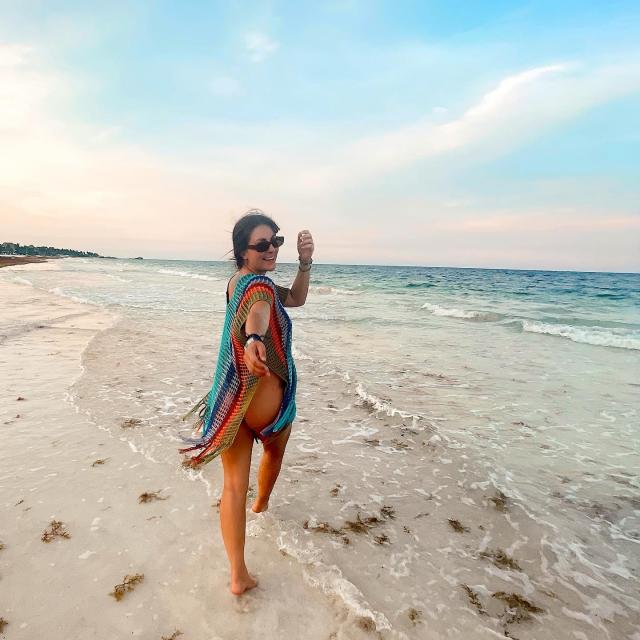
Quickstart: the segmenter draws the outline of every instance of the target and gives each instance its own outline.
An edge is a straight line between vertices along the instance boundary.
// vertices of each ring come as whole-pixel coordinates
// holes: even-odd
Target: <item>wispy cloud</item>
[[[632,232],[640,230],[640,216],[618,215],[611,216],[611,212],[602,213],[569,211],[562,209],[555,211],[526,212],[516,211],[507,214],[477,214],[457,220],[436,221],[432,224],[432,228],[437,230],[476,234],[514,234],[541,233],[565,231],[587,233],[598,233],[604,231],[627,231]]]
[[[275,41],[265,34],[257,31],[251,31],[244,34],[244,44],[250,60],[256,63],[260,63],[273,54],[279,49],[279,43]]]
[[[15,67],[24,63],[25,63],[32,51],[32,48],[25,45],[13,44],[6,44],[4,45],[0,45],[0,67],[6,67],[4,68]]]
[[[432,118],[426,117],[421,121],[379,134],[371,135],[345,145],[336,156],[341,159],[333,166],[328,166],[308,176],[308,182],[322,188],[349,180],[365,180],[407,167],[419,161],[477,147],[484,142],[484,152],[490,152],[488,141],[496,149],[512,148],[533,132],[541,129],[555,119],[566,117],[566,107],[559,105],[557,111],[543,100],[544,90],[543,81],[553,76],[565,73],[569,67],[561,64],[528,70],[503,79],[460,116],[443,123],[435,124]],[[576,104],[574,111],[585,107],[581,104]]]
[[[529,69],[502,79],[459,115],[442,122],[442,114],[426,116],[417,122],[352,140],[347,132],[329,137],[321,130],[309,136],[304,147],[297,147],[294,139],[285,137],[276,145],[256,143],[250,147],[240,145],[224,151],[217,164],[218,170],[226,174],[226,185],[236,185],[238,190],[249,188],[279,194],[283,197],[321,197],[352,189],[360,189],[373,180],[392,180],[394,173],[410,170],[421,162],[427,179],[433,169],[441,173],[447,167],[455,173],[460,162],[482,163],[515,149],[559,123],[568,121],[594,106],[640,90],[640,65],[632,60],[627,63],[608,67],[582,68],[573,64],[556,64]],[[212,157],[219,152],[211,148]]]
[[[630,238],[637,235],[638,221],[623,205],[606,211],[586,211],[528,206],[498,207],[489,200],[479,207],[473,193],[444,190],[423,207],[426,190],[408,193],[405,203],[386,192],[396,172],[422,170],[426,181],[434,170],[456,177],[460,161],[483,163],[487,158],[512,150],[551,126],[571,119],[594,106],[640,89],[640,66],[632,59],[616,65],[595,67],[561,64],[536,67],[499,79],[462,112],[429,112],[418,122],[357,138],[348,131],[292,124],[217,122],[209,139],[200,128],[180,152],[159,154],[135,144],[120,122],[81,125],[60,107],[82,89],[69,77],[49,65],[26,45],[0,46],[0,228],[8,240],[71,244],[108,253],[152,253],[157,256],[218,258],[228,250],[228,231],[237,215],[250,206],[260,206],[274,213],[283,226],[303,225],[315,230],[323,259],[389,262],[496,265],[510,247],[512,266],[536,266],[538,247],[529,243],[530,238],[568,257],[561,265],[549,252],[538,265],[588,266],[591,255],[605,256],[600,237],[616,238],[609,246],[622,247],[608,264],[625,268],[634,254]],[[398,237],[361,236],[362,220],[388,222],[391,211]],[[211,92],[221,96],[242,89],[231,76],[220,75],[212,80]],[[567,236],[564,246],[556,237]]]
[[[175,246],[200,244],[202,255],[220,256],[226,251],[225,237],[212,233],[240,210],[240,202],[200,177],[184,173],[183,168],[120,139],[118,125],[97,127],[80,125],[60,115],[54,107],[65,95],[72,83],[64,75],[36,60],[28,47],[0,45],[0,211],[1,229],[4,236],[18,241],[68,245],[73,241],[102,252],[118,252],[134,246],[164,245],[170,236]],[[188,217],[176,216],[179,211],[188,211]]]

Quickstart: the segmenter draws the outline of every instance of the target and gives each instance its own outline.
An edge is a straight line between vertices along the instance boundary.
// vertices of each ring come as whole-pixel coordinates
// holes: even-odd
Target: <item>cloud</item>
[[[435,221],[432,225],[433,229],[463,233],[481,234],[496,234],[565,232],[598,233],[606,231],[627,231],[632,232],[640,230],[640,217],[627,215],[616,215],[612,217],[610,211],[605,214],[569,211],[561,209],[556,211],[532,212],[513,212],[509,214],[475,215],[458,220]]]
[[[285,230],[302,225],[315,231],[322,260],[399,263],[497,265],[509,254],[512,266],[561,265],[575,267],[621,268],[637,263],[631,238],[637,237],[638,220],[622,207],[605,211],[606,201],[591,205],[603,211],[586,211],[541,207],[533,191],[497,211],[462,189],[429,194],[433,200],[424,207],[425,189],[407,193],[407,202],[388,192],[394,173],[417,168],[428,178],[437,169],[455,177],[461,159],[479,162],[520,145],[527,139],[594,106],[638,89],[638,65],[632,61],[594,69],[564,64],[539,67],[508,76],[490,88],[457,117],[439,113],[408,125],[355,139],[346,131],[283,124],[214,123],[208,135],[198,123],[193,141],[167,156],[133,144],[119,122],[86,125],[66,116],[63,108],[83,87],[45,62],[37,50],[23,45],[0,46],[0,227],[7,241],[71,245],[106,253],[218,259],[227,251],[233,219],[254,205],[273,213]],[[363,220],[386,234],[382,237],[359,238]],[[567,186],[563,204],[575,204],[581,184]],[[221,92],[236,90],[232,77],[219,77]],[[389,237],[389,220],[398,234]]]
[[[28,47],[0,45],[0,227],[6,241],[68,245],[67,238],[104,253],[117,253],[119,248],[137,242],[140,248],[166,245],[169,238],[171,246],[199,246],[202,256],[218,257],[226,251],[227,238],[218,232],[241,208],[241,200],[203,176],[190,174],[184,167],[120,139],[118,125],[95,127],[76,123],[58,113],[57,106],[68,98],[72,82],[62,74],[45,66]]]
[[[244,34],[244,44],[251,61],[256,63],[260,63],[273,54],[278,50],[280,45],[265,34],[257,31],[251,31]]]
[[[211,149],[212,157],[219,153],[218,168],[227,174],[227,184],[243,188],[239,182],[285,196],[316,197],[362,188],[373,181],[390,180],[395,173],[423,165],[426,179],[431,173],[449,171],[455,173],[463,163],[484,163],[521,146],[531,139],[595,106],[640,90],[640,63],[631,57],[623,63],[591,68],[572,63],[561,63],[531,68],[501,79],[457,117],[438,110],[413,123],[355,139],[346,131],[327,135],[321,128],[306,137],[304,146],[296,146],[300,135],[282,132],[282,140],[274,144],[267,134],[265,144],[261,146],[259,131],[250,146],[238,144],[231,149]]]
[[[10,44],[6,45],[0,45],[0,67],[11,68],[24,64],[28,59],[32,51],[32,48],[24,45]]]
[[[367,136],[353,142],[347,143],[333,154],[338,160],[316,168],[306,174],[301,183],[310,188],[334,188],[339,184],[362,182],[409,167],[419,162],[437,158],[441,161],[455,154],[454,161],[459,162],[461,153],[468,159],[473,154],[481,162],[512,150],[550,127],[565,121],[594,106],[621,96],[640,91],[640,64],[632,63],[592,69],[581,69],[578,65],[558,64],[529,69],[503,79],[458,117],[438,125],[428,116],[420,121],[385,132]]]

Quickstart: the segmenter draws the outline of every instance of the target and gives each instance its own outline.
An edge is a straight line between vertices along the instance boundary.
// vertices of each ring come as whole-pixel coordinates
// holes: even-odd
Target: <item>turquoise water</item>
[[[389,321],[409,323],[421,322],[430,315],[497,324],[509,331],[544,334],[590,345],[640,350],[640,274],[626,274],[441,268],[317,265],[314,269],[310,305],[324,307],[328,313],[318,315],[317,319],[383,324]],[[233,271],[229,263],[211,262],[146,260],[142,261],[91,261],[70,263],[66,260],[62,269],[77,276],[59,284],[45,271],[31,275],[38,286],[104,306],[208,313],[217,310],[210,297],[221,290],[208,283],[226,280]],[[293,265],[280,265],[274,278],[286,285],[296,272]],[[81,274],[102,272],[107,278],[97,288],[93,282],[83,282]]]
[[[411,601],[423,609],[454,606],[452,615],[432,621],[431,631],[442,621],[442,637],[471,637],[486,638],[481,629],[510,630],[517,638],[632,638],[640,618],[638,575],[640,568],[640,394],[640,274],[630,274],[326,265],[314,265],[307,305],[290,311],[294,327],[294,351],[300,376],[299,415],[287,454],[288,467],[278,487],[274,521],[261,533],[302,563],[310,548],[328,566],[337,566],[393,629],[404,627],[400,604]],[[0,271],[0,278],[20,281],[54,293],[116,310],[123,318],[117,327],[96,339],[88,351],[86,371],[77,392],[78,404],[99,423],[109,425],[114,416],[140,416],[159,431],[131,435],[136,448],[157,459],[176,460],[178,417],[210,386],[225,306],[224,287],[233,270],[231,263],[184,261],[72,259]],[[471,584],[478,594],[516,590],[544,606],[546,616],[531,626],[503,628],[504,618],[486,616],[464,627],[468,606],[453,583]],[[327,536],[313,535],[314,522],[330,522],[333,527],[354,510],[375,515],[382,502],[395,506],[397,518],[384,524],[392,546],[353,541],[348,549]],[[521,572],[499,570],[482,560],[484,550],[498,545],[519,558]],[[469,535],[451,540],[447,519],[453,517],[470,526]],[[297,267],[281,264],[273,276],[277,283],[290,286]],[[498,492],[508,497],[510,509],[502,514],[491,505]]]

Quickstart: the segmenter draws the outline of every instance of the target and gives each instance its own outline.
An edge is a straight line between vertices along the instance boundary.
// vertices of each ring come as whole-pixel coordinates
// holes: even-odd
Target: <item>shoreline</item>
[[[0,257],[0,268],[35,263],[46,262],[51,259],[57,259],[61,256],[10,256],[4,255]]]
[[[331,630],[337,639],[353,638],[353,619],[321,591],[308,584],[297,561],[281,553],[266,538],[247,531],[247,563],[259,580],[259,587],[238,598],[229,592],[227,559],[219,531],[217,497],[221,489],[221,469],[211,465],[196,474],[182,470],[177,452],[175,464],[153,462],[132,447],[126,438],[91,420],[73,403],[73,385],[85,374],[85,352],[94,338],[117,325],[117,317],[111,312],[20,284],[0,281],[0,327],[0,358],[12,375],[2,377],[0,389],[5,400],[0,407],[0,500],[8,516],[0,528],[0,552],[3,561],[1,618],[6,622],[4,633],[15,639],[46,637],[56,640],[82,636],[97,638],[170,636],[178,630],[194,640],[285,636],[324,640]],[[135,575],[145,576],[119,601],[109,593]],[[247,524],[259,524],[262,518],[249,516]],[[49,544],[42,538],[57,530]],[[202,482],[213,485],[210,496]]]
[[[309,638],[355,639],[365,628],[385,638],[444,636],[452,628],[482,638],[507,630],[523,640],[543,630],[558,638],[576,630],[585,638],[600,637],[605,621],[622,634],[639,611],[630,596],[634,571],[632,483],[621,466],[604,461],[602,471],[560,454],[547,443],[574,436],[564,424],[591,420],[589,406],[565,415],[537,384],[535,371],[514,359],[510,376],[529,385],[523,404],[518,383],[496,394],[497,371],[465,356],[465,367],[455,366],[461,349],[446,350],[426,367],[410,367],[427,378],[410,384],[390,348],[377,359],[396,384],[381,387],[379,375],[363,375],[354,363],[311,335],[316,325],[297,324],[299,339],[309,357],[300,356],[301,389],[299,415],[275,501],[267,514],[248,514],[247,565],[260,581],[258,591],[238,600],[228,594],[226,559],[219,532],[217,504],[222,484],[220,465],[214,462],[195,474],[176,470],[180,416],[205,392],[218,333],[198,311],[219,301],[218,278],[211,284],[190,281],[202,273],[149,271],[53,263],[0,272],[0,283],[20,282],[0,312],[0,360],[23,387],[5,390],[5,407],[36,408],[29,424],[0,418],[0,439],[5,456],[20,456],[28,477],[24,481],[11,459],[1,467],[0,500],[8,487],[28,493],[3,498],[9,516],[38,507],[18,500],[42,497],[31,476],[60,486],[43,498],[54,510],[8,540],[5,522],[0,527],[3,559],[17,543],[39,536],[54,517],[64,523],[73,537],[34,547],[63,550],[80,540],[82,552],[58,563],[66,581],[51,582],[48,555],[35,558],[50,583],[73,597],[81,584],[91,610],[105,608],[111,638],[139,632],[148,637],[170,637],[173,627],[194,638],[245,638],[258,632]],[[476,337],[492,343],[493,326],[428,320],[434,346],[459,335],[471,354]],[[551,375],[564,359],[548,357],[554,342],[506,333],[496,343],[547,361]],[[491,436],[481,448],[470,438],[458,441],[459,428],[483,429],[484,424],[516,449],[517,465],[504,464]],[[33,590],[67,626],[68,636],[88,629],[62,597],[55,600],[37,584]],[[522,598],[546,614],[515,628],[498,594]],[[125,574],[146,576],[113,610],[103,598]],[[598,374],[628,362],[634,353],[600,352]],[[557,376],[556,386],[584,395],[581,369]],[[91,331],[89,308],[99,318],[117,309],[120,319],[109,328]],[[176,295],[168,310],[158,295],[130,298],[142,285],[162,285],[154,291]],[[624,417],[603,398],[603,430],[615,436],[608,424]],[[314,613],[304,622],[273,621],[273,616],[296,617],[302,600]],[[72,577],[78,559],[102,592]],[[128,621],[136,627],[117,626],[115,615],[137,616],[136,605],[148,614]],[[70,374],[61,359],[75,349],[76,363]],[[602,451],[585,431],[580,448]],[[192,290],[212,296],[198,305],[189,300]],[[582,357],[582,350],[565,341],[563,353]],[[588,587],[571,579],[574,571],[591,577]],[[113,578],[103,567],[119,568],[124,561],[127,572]],[[429,394],[429,406],[408,396],[410,392]],[[529,487],[533,479],[545,480],[546,494]],[[622,390],[614,398],[631,407],[629,391]],[[472,401],[451,405],[452,394],[463,394]],[[143,493],[158,494],[148,505],[138,501]],[[586,544],[580,558],[571,554],[574,544]],[[50,377],[57,384],[57,398],[48,395]],[[19,589],[32,573],[22,565]],[[584,473],[603,482],[579,483]],[[617,522],[631,536],[621,542]],[[254,452],[251,478],[255,476],[259,452]],[[620,474],[610,480],[602,474],[615,468]],[[517,481],[508,475],[513,467],[521,473]],[[67,327],[75,318],[87,326]],[[3,574],[0,587],[13,587]],[[469,371],[479,374],[470,388]],[[36,554],[21,552],[20,563]],[[333,335],[352,336],[347,327]],[[619,566],[608,576],[599,570]],[[544,466],[535,454],[543,448]],[[541,553],[551,563],[540,566]]]

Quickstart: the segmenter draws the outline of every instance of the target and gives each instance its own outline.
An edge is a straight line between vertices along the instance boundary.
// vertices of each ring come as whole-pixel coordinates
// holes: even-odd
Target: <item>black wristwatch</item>
[[[258,334],[254,333],[249,335],[248,335],[244,346],[245,350],[252,342],[257,341],[264,343],[263,338],[263,337]]]

